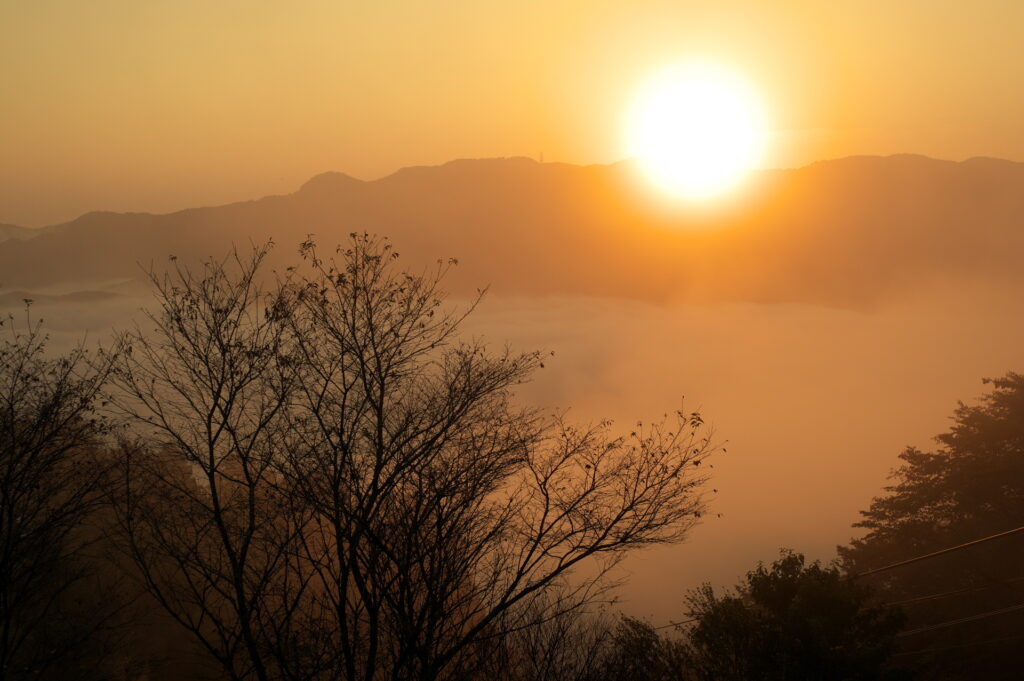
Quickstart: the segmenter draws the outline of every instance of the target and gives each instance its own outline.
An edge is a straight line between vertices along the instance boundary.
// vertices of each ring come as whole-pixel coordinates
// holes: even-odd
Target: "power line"
[[[850,576],[849,580],[875,574],[893,569],[997,539],[1024,532],[1024,525],[1006,531],[960,544],[933,552],[855,574]],[[986,587],[939,593],[883,605],[897,605],[973,591],[982,590]],[[1024,603],[1019,606],[1014,606],[1009,610],[994,611],[966,619],[933,625],[933,628],[940,628],[965,621],[969,621],[1012,610],[1024,608]],[[670,622],[665,625],[653,627],[654,631],[696,622],[698,617],[678,622]],[[902,632],[901,636],[922,632],[930,629],[924,628],[908,632]],[[1020,581],[1015,579],[1005,583]]]
[[[1024,581],[1024,577],[995,582],[978,587],[967,588],[953,591],[942,592],[893,602],[882,603],[881,606],[896,606],[935,599],[948,596],[981,591],[1000,586],[1017,582]],[[677,627],[698,621],[699,617],[676,622],[671,621],[667,624],[653,627],[654,631],[673,627]],[[1004,609],[983,615],[1004,613]],[[949,623],[944,623],[940,626],[948,624],[958,623],[963,620],[956,620]],[[920,630],[914,630],[900,635],[909,635]]]
[[[892,657],[899,657],[951,650],[980,645],[1005,642],[1024,638],[1024,634],[1020,634],[1011,636],[970,642],[949,646],[937,647],[912,651],[907,651],[893,654]]]
[[[883,606],[896,606],[931,600],[949,596],[988,590],[999,586],[1003,586],[1022,581],[1024,581],[1024,577],[1005,580],[995,581],[976,587],[969,587],[961,589],[925,595],[892,602],[882,603]]]
[[[1010,530],[978,539],[930,553],[859,573],[850,577],[854,579],[878,573],[924,560],[993,540],[1024,532],[1024,525]]]
[[[986,612],[949,621],[927,626],[912,630],[899,633],[897,636],[902,637],[923,633],[963,623],[971,622],[989,617],[1016,611],[1020,610],[1024,610],[1024,603],[1019,604],[996,610]]]
[[[695,622],[700,618],[691,618],[691,619],[675,622],[670,621],[668,624],[655,627],[653,627],[654,630],[658,630],[665,629],[671,627],[676,627]]]

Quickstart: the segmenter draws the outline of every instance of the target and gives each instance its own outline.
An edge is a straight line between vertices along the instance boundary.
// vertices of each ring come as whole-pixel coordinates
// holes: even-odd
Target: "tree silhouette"
[[[97,565],[89,549],[96,539],[95,514],[102,500],[107,467],[99,447],[107,426],[95,417],[93,408],[109,370],[109,361],[93,361],[81,346],[60,357],[50,357],[46,352],[47,338],[40,323],[29,319],[21,331],[11,318],[0,321],[6,336],[0,340],[0,679],[66,678],[67,673],[79,678],[96,678],[96,666],[110,641],[103,638],[119,606],[97,579]]]
[[[588,678],[589,681],[683,681],[688,678],[690,665],[684,640],[663,636],[649,623],[630,617],[622,616],[608,638]]]
[[[296,377],[284,341],[285,330],[264,306],[269,302],[256,277],[269,246],[243,256],[236,253],[221,261],[210,260],[196,273],[175,262],[172,273],[151,275],[160,308],[149,315],[153,329],[137,328],[120,336],[121,356],[112,373],[110,402],[133,426],[134,440],[122,443],[121,489],[115,501],[123,548],[138,569],[147,590],[177,623],[187,629],[232,679],[302,678],[301,673],[287,666],[293,657],[281,654],[288,636],[275,636],[274,627],[288,628],[305,584],[291,585],[299,526],[307,519],[303,509],[294,509],[280,485],[274,462],[285,443],[281,416]]]
[[[459,340],[459,325],[476,303],[459,312],[446,302],[439,286],[451,262],[415,275],[396,268],[397,255],[386,240],[355,234],[329,258],[322,258],[311,241],[303,245],[304,264],[289,270],[266,292],[258,284],[265,250],[208,263],[196,274],[177,264],[171,275],[154,277],[160,309],[151,316],[155,329],[125,334],[123,359],[114,375],[114,403],[134,422],[136,442],[127,445],[120,519],[128,548],[162,606],[201,642],[232,679],[456,679],[482,674],[494,641],[578,610],[606,593],[608,572],[630,549],[682,539],[704,510],[702,461],[715,450],[700,414],[683,414],[617,437],[606,422],[583,428],[517,405],[512,390],[542,365],[540,353],[491,352],[479,342]]]
[[[904,620],[897,609],[871,604],[869,589],[844,575],[837,566],[823,566],[818,562],[807,564],[803,555],[785,551],[769,568],[760,563],[731,594],[718,595],[708,584],[690,594],[691,617],[696,620],[689,634],[689,658],[693,674],[700,680],[734,681],[759,680],[851,681],[904,678],[904,672],[886,670],[886,664],[895,647],[895,637]]]
[[[481,640],[476,646],[476,653],[484,660],[478,669],[478,678],[496,681],[594,681],[600,673],[601,662],[612,648],[611,642],[616,622],[603,605],[597,608],[581,608],[550,617],[543,606],[535,609],[535,618],[529,619],[521,615],[524,626],[497,637]]]
[[[931,452],[909,447],[899,456],[903,464],[892,473],[893,484],[862,513],[863,519],[856,526],[868,529],[866,535],[839,549],[847,569],[855,573],[888,565],[1012,529],[1024,525],[1024,374],[1010,373],[1003,377],[984,381],[993,388],[977,405],[958,404],[951,429],[935,438],[939,446]],[[1024,604],[1024,585],[1020,568],[1024,561],[1024,535],[1017,534],[866,577],[887,601],[903,602],[911,618],[901,657],[929,667],[929,677],[945,679],[1009,678],[1018,671],[1020,635],[1024,617],[1014,606]]]

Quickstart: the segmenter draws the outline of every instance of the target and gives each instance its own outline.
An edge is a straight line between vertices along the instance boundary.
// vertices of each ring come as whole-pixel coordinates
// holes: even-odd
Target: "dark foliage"
[[[900,455],[902,461],[884,495],[874,500],[857,526],[867,528],[867,534],[839,551],[851,573],[869,570],[1024,526],[1024,374],[1010,373],[1002,378],[984,381],[993,389],[975,405],[960,404],[954,413],[952,429],[936,438],[938,446],[930,452],[910,447]],[[1018,534],[866,577],[887,601],[901,602],[911,618],[902,641],[900,658],[927,667],[929,679],[1019,679],[1020,642],[1024,641],[1024,534]]]
[[[100,534],[96,524],[107,468],[99,446],[106,429],[93,410],[110,365],[90,359],[81,347],[57,358],[46,355],[47,340],[40,323],[30,320],[20,331],[12,318],[0,323],[7,335],[0,342],[0,679],[96,678],[98,665],[115,653],[117,637],[111,633],[123,604],[114,594],[118,583],[97,559],[95,544]]]
[[[905,678],[903,674],[885,669],[895,644],[895,637],[903,622],[900,612],[892,608],[872,604],[867,587],[845,577],[838,567],[806,563],[803,555],[786,551],[769,568],[762,564],[749,573],[733,594],[718,595],[708,584],[690,594],[691,617],[696,620],[689,634],[689,654],[693,677],[702,681],[854,681]]]
[[[681,639],[663,636],[649,623],[639,619],[622,616],[602,650],[587,681],[682,681],[690,677],[686,676],[688,666],[686,646]]]

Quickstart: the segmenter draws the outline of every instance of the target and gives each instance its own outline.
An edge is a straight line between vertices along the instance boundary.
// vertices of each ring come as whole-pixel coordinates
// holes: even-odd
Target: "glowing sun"
[[[641,89],[633,104],[628,123],[628,142],[630,154],[639,159],[655,182],[673,193],[688,197],[703,197],[716,194],[735,184],[759,159],[766,141],[762,110],[755,96],[742,80],[725,69],[702,63],[676,66],[657,75]]]

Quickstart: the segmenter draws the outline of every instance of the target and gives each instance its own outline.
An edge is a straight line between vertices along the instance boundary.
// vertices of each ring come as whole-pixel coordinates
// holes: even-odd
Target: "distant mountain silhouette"
[[[439,167],[410,167],[368,183],[336,172],[315,176],[293,194],[163,215],[98,212],[49,228],[30,240],[9,239],[0,245],[0,281],[6,288],[82,284],[141,276],[137,262],[162,268],[170,254],[187,261],[273,237],[276,266],[294,260],[296,245],[312,233],[323,248],[331,248],[354,230],[388,235],[408,261],[424,263],[443,256],[461,260],[449,284],[455,292],[489,285],[500,294],[579,294],[652,300],[689,299],[805,302],[854,306],[868,304],[907,287],[960,278],[1024,285],[1024,164],[980,157],[957,163],[910,155],[883,157],[851,157],[797,168],[756,172],[732,205],[700,211],[676,209],[647,189],[632,163],[584,166],[539,163],[523,158],[454,161]]]
[[[18,240],[30,239],[39,234],[40,230],[13,225],[0,223],[0,243],[5,241],[17,239]]]

